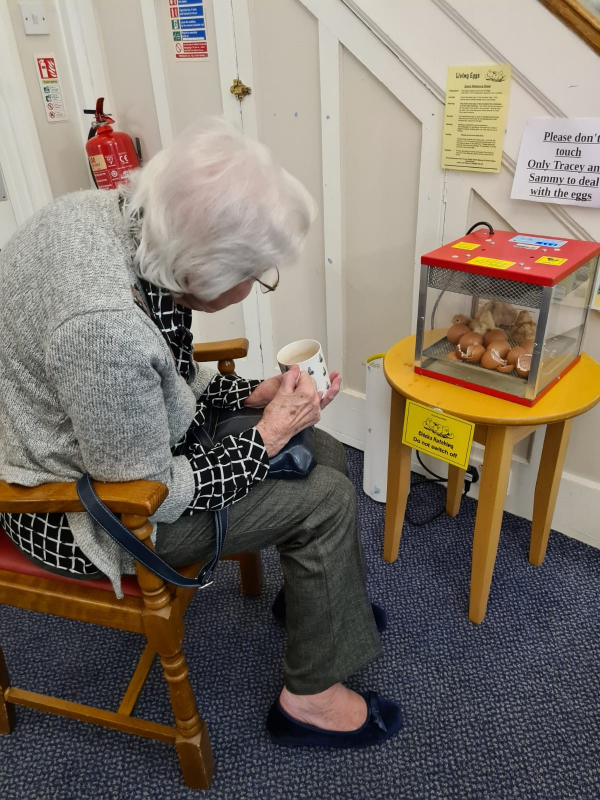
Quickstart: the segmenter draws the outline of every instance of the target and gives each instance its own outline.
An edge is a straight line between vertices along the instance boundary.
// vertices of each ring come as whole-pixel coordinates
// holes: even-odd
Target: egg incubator
[[[494,231],[490,224],[477,222],[464,237],[424,255],[421,264],[415,372],[531,407],[579,360],[586,323],[596,279],[600,249],[597,243]]]

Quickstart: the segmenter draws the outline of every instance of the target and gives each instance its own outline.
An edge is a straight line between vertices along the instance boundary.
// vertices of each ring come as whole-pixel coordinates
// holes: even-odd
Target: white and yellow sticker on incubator
[[[567,258],[562,258],[547,256],[545,256],[537,259],[535,263],[551,265],[555,266],[559,266],[567,262]]]
[[[472,265],[498,269],[507,269],[515,264],[516,262],[507,261],[483,257],[477,257],[467,262]]]
[[[481,246],[479,244],[466,242],[461,241],[453,245],[452,244],[452,248],[467,250],[473,250]]]

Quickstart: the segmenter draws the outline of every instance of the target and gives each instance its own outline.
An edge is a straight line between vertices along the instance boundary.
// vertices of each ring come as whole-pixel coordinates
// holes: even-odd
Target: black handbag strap
[[[216,532],[216,546],[213,558],[202,567],[195,579],[183,576],[170,566],[153,550],[140,541],[100,499],[92,486],[90,475],[87,473],[77,480],[77,492],[81,502],[94,521],[116,542],[122,547],[136,560],[157,576],[174,585],[186,588],[205,588],[212,584],[214,570],[220,558],[228,526],[228,508],[221,509],[214,512]]]

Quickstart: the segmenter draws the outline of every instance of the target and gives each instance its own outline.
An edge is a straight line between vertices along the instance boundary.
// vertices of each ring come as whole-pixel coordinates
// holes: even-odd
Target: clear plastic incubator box
[[[495,231],[488,223],[476,223],[477,230],[422,257],[421,266],[415,372],[525,405],[532,406],[579,360],[588,312],[596,282],[600,248],[598,243]]]

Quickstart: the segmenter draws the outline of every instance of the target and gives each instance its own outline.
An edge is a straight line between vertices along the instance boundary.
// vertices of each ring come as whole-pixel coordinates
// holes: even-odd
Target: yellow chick
[[[482,312],[478,319],[471,320],[469,326],[473,332],[477,333],[483,336],[487,331],[492,330],[498,327],[493,316],[489,310]]]
[[[517,318],[518,314],[517,310],[510,304],[502,301],[488,301],[476,312],[475,319],[480,319],[483,313],[490,312],[492,315],[497,327],[508,327],[514,324]]]
[[[471,321],[471,319],[463,314],[457,314],[452,317],[451,324],[452,325],[458,324],[469,325]]]
[[[528,311],[520,311],[514,323],[511,327],[509,331],[510,336],[516,344],[520,344],[526,340],[531,340],[535,339],[536,329],[536,323],[534,323]]]

